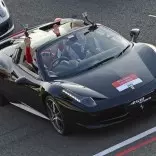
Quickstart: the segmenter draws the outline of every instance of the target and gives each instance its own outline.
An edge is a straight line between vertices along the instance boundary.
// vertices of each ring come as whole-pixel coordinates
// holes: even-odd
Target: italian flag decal
[[[131,75],[124,77],[123,78],[112,83],[113,86],[120,92],[125,90],[129,88],[135,89],[134,88],[134,86],[138,84],[144,82],[134,74],[131,74]]]

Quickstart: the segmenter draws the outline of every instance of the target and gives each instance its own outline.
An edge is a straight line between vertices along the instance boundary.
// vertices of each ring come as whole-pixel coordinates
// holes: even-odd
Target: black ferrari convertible
[[[118,123],[127,119],[137,113],[152,107],[155,100],[156,79],[156,49],[154,45],[143,43],[135,43],[139,34],[139,29],[131,29],[130,34],[132,40],[128,41],[116,32],[105,26],[88,21],[73,19],[60,19],[60,21],[48,23],[30,29],[26,29],[15,34],[4,40],[0,44],[0,105],[3,106],[9,103],[47,119],[50,120],[53,126],[58,133],[63,135],[71,131],[74,125],[79,125],[90,129],[104,127]],[[31,51],[32,62],[28,62],[26,55],[28,51],[28,46],[25,41],[30,38],[29,47]],[[56,35],[51,29],[59,23],[59,27],[60,35]]]

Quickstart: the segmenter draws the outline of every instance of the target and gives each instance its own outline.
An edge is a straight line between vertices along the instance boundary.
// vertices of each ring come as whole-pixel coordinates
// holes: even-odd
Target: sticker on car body
[[[129,88],[135,89],[134,86],[138,84],[144,82],[134,74],[130,74],[129,76],[123,77],[123,78],[112,83],[113,86],[120,92],[125,90]]]

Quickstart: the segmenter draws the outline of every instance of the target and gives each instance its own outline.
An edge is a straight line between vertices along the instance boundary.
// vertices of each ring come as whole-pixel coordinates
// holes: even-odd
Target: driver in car
[[[79,62],[85,58],[85,54],[83,52],[82,54],[82,49],[80,48],[82,48],[76,37],[72,35],[69,35],[65,40],[61,40],[59,44],[58,42],[57,48],[58,46],[57,58],[58,59],[54,60],[54,65],[52,62],[52,68],[50,69],[55,70],[61,70],[70,69],[74,68],[78,66]],[[62,48],[59,47],[62,46]]]

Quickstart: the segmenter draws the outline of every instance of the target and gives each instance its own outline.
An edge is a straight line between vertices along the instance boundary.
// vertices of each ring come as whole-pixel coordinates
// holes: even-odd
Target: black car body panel
[[[12,21],[12,16],[11,16],[7,7],[5,3],[3,2],[5,1],[0,0],[0,10],[1,8],[0,15],[1,20],[0,25],[0,40],[1,40],[8,36],[13,32],[14,28],[13,19]]]
[[[13,22],[11,17],[9,17],[6,21],[0,24],[0,39],[2,39],[8,35],[10,35],[11,34],[13,30],[12,28],[13,26]],[[8,31],[11,29],[12,29],[9,33]],[[5,35],[4,36],[4,34],[5,34]]]

